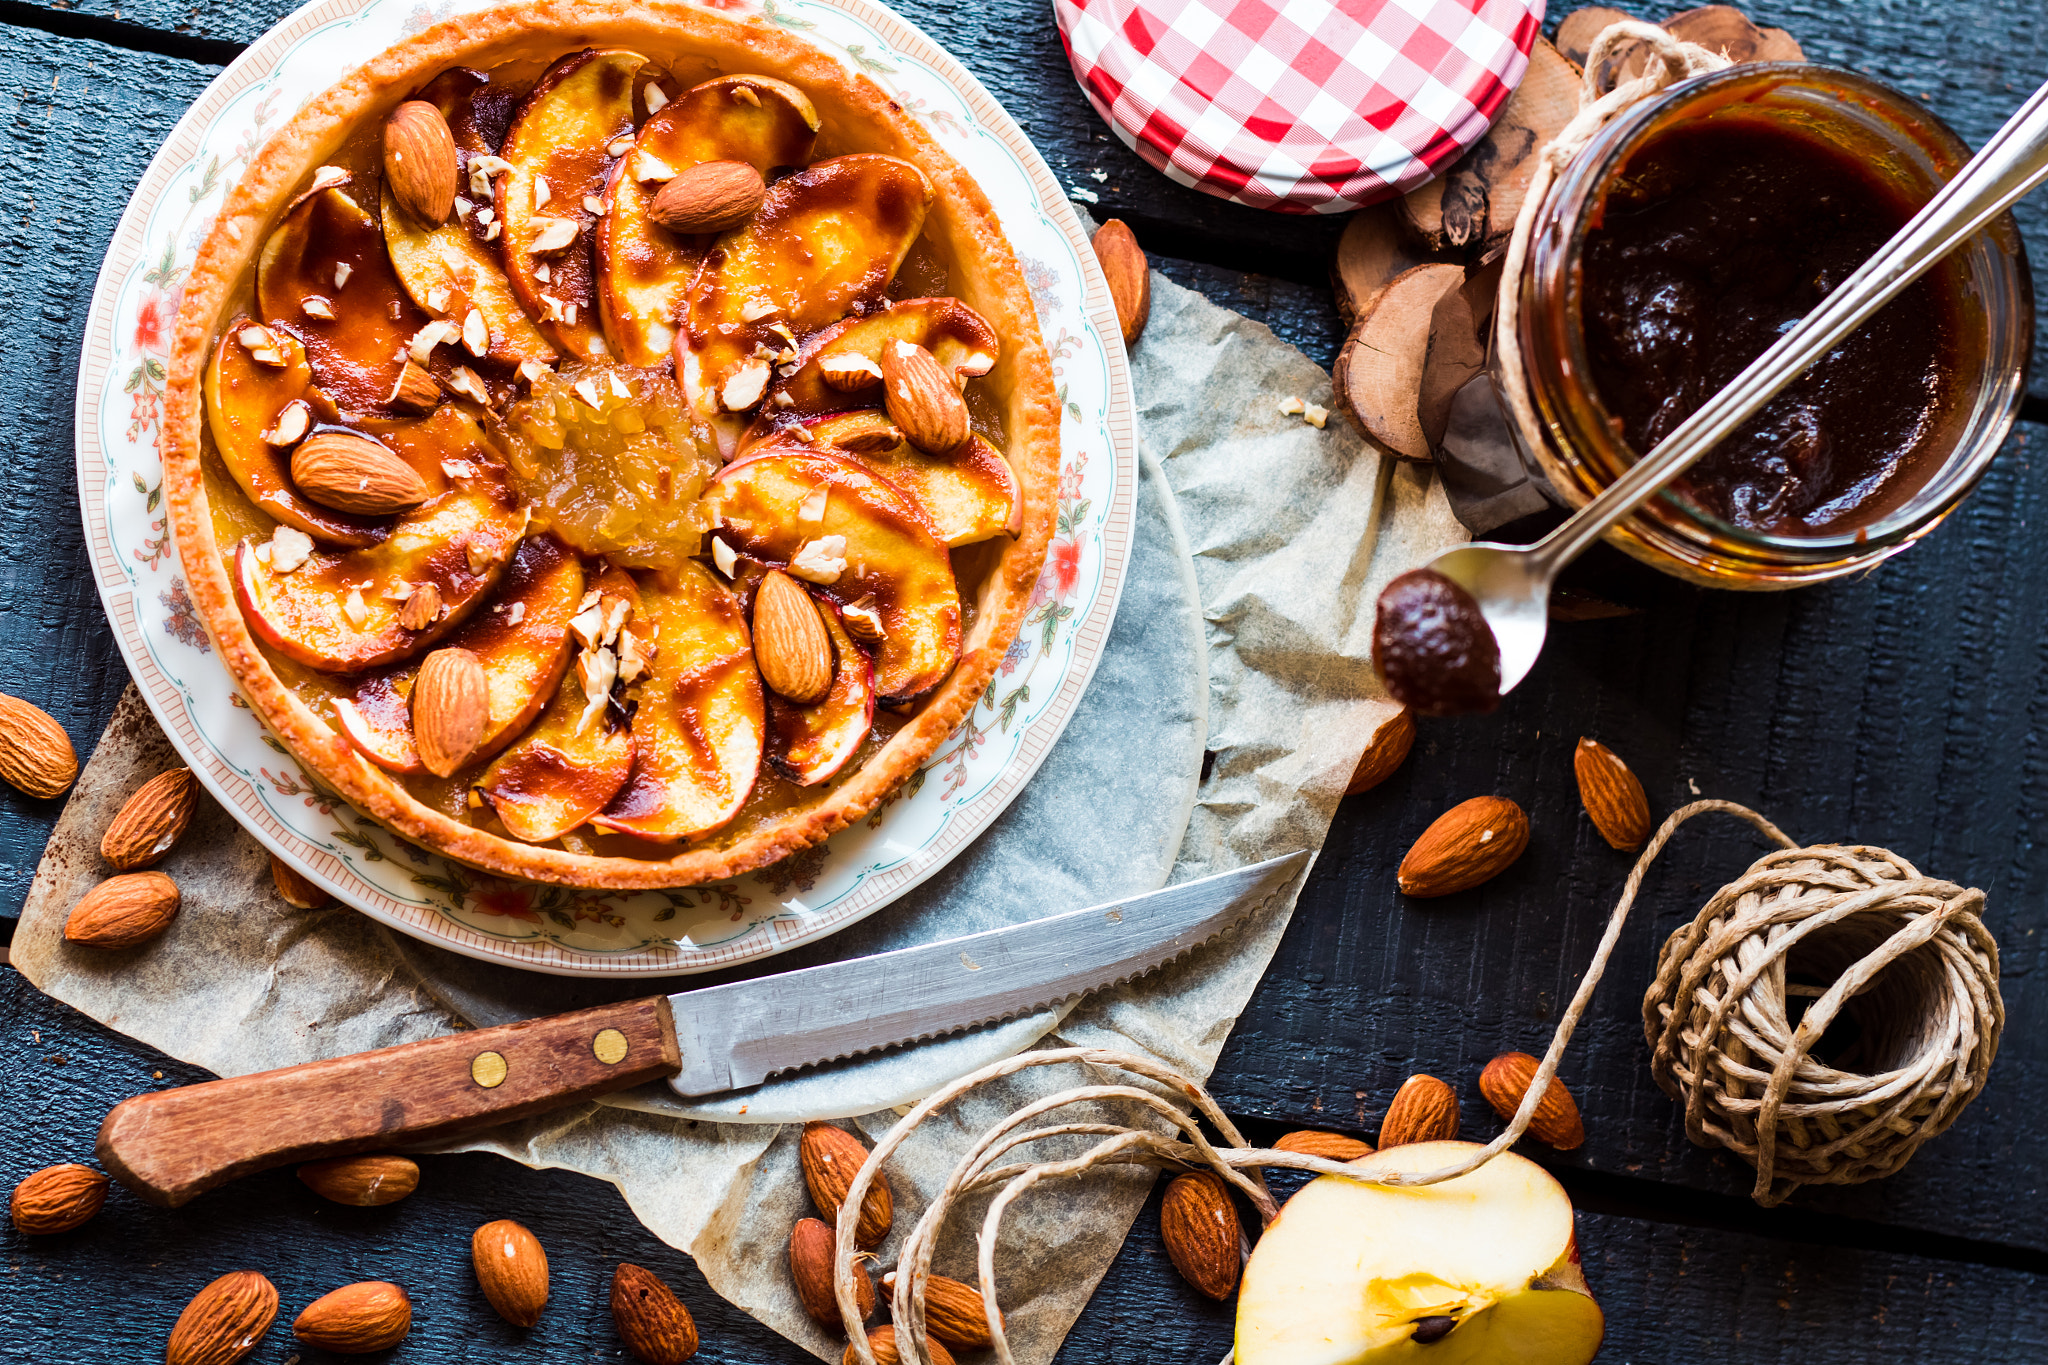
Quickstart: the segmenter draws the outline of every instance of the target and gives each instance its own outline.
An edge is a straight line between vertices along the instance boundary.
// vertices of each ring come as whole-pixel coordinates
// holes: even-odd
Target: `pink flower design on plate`
[[[135,345],[141,350],[160,353],[167,350],[170,324],[175,314],[175,305],[169,294],[159,290],[152,290],[145,294],[138,309],[134,335]]]
[[[538,923],[539,917],[532,907],[532,889],[521,884],[490,876],[477,876],[469,889],[469,898],[475,910],[485,914],[504,916]]]

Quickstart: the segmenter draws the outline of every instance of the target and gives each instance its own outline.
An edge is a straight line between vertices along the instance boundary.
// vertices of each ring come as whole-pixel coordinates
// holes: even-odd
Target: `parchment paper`
[[[1179,880],[1320,843],[1364,739],[1389,709],[1368,663],[1373,602],[1386,579],[1465,537],[1428,475],[1385,459],[1340,420],[1321,431],[1277,410],[1286,396],[1333,408],[1327,375],[1266,329],[1154,275],[1150,326],[1132,355],[1146,470],[1134,571],[1101,670],[1072,726],[1017,805],[945,874],[863,924],[765,967],[776,971],[1076,908]],[[353,911],[293,912],[274,897],[263,851],[209,801],[167,866],[187,897],[178,925],[158,942],[113,958],[65,946],[61,920],[105,870],[95,851],[107,819],[136,784],[177,761],[131,691],[83,776],[40,868],[12,948],[14,964],[47,993],[170,1054],[223,1074],[241,1074],[660,988],[583,983],[487,967],[396,937]],[[847,1116],[872,1138],[890,1127],[901,1106],[986,1053],[987,1040],[938,1044],[769,1086],[693,1117],[659,1087],[501,1127],[459,1146],[612,1181],[641,1222],[695,1259],[716,1291],[818,1355],[836,1361],[841,1348],[803,1316],[783,1270],[788,1229],[809,1207],[796,1163],[796,1126],[760,1120]],[[1297,885],[1228,938],[1137,984],[1009,1028],[1005,1047],[1097,1045],[1147,1053],[1194,1076],[1206,1076],[1285,930]],[[1130,1170],[1102,1172],[1022,1201],[1008,1222],[1003,1301],[1018,1361],[1048,1363],[1126,1234],[1153,1177]],[[900,1237],[978,1131],[1033,1096],[1086,1080],[1077,1068],[1043,1067],[985,1089],[918,1131],[890,1166]],[[972,1206],[943,1244],[938,1270],[972,1280]],[[1205,732],[1213,762],[1197,791]]]

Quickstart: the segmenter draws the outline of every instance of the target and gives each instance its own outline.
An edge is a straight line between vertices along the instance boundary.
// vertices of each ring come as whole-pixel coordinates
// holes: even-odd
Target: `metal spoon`
[[[1940,259],[1975,235],[2048,176],[2048,85],[2044,85],[1907,225],[1817,307],[1602,492],[1537,543],[1526,546],[1477,542],[1440,554],[1428,567],[1459,585],[1475,599],[1498,644],[1503,695],[1527,676],[1541,651],[1547,630],[1547,603],[1556,575],[1565,565],[1729,435]]]

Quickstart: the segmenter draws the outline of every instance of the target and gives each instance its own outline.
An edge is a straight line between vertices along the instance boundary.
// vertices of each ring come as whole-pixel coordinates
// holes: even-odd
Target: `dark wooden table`
[[[1541,667],[1494,718],[1426,725],[1409,765],[1383,788],[1346,802],[1277,960],[1226,1049],[1213,1086],[1257,1138],[1312,1124],[1372,1136],[1395,1086],[1423,1070],[1459,1085],[1468,1133],[1497,1131],[1473,1083],[1484,1061],[1506,1048],[1539,1049],[1587,959],[1628,864],[1596,838],[1576,804],[1570,755],[1579,734],[1599,736],[1637,767],[1660,814],[1700,792],[1752,803],[1800,839],[1878,842],[1940,876],[1983,887],[2004,957],[2006,1040],[1984,1097],[1896,1178],[1864,1187],[1809,1192],[1770,1212],[1748,1201],[1749,1168],[1686,1143],[1676,1109],[1649,1081],[1638,1013],[1658,942],[1760,850],[1733,828],[1695,824],[1656,873],[1564,1072],[1586,1114],[1589,1142],[1566,1156],[1534,1150],[1577,1200],[1587,1273],[1609,1320],[1605,1362],[2048,1361],[2048,973],[2048,848],[2038,834],[2048,816],[2048,493],[2030,445],[2048,433],[2048,384],[2037,378],[2024,422],[1980,490],[1928,541],[1867,577],[1790,595],[1704,593],[1651,576],[1631,581],[1643,615],[1558,628]],[[262,1268],[294,1306],[352,1279],[394,1278],[414,1292],[418,1326],[394,1359],[620,1360],[603,1296],[614,1261],[636,1259],[678,1284],[703,1327],[705,1361],[796,1364],[810,1357],[715,1298],[681,1255],[646,1235],[606,1185],[477,1156],[431,1159],[419,1194],[384,1211],[324,1205],[284,1172],[247,1180],[173,1213],[117,1193],[89,1230],[35,1242],[0,1230],[0,1362],[149,1361],[189,1293],[226,1268]],[[219,68],[292,6],[282,0],[0,0],[0,420],[9,453],[0,487],[0,688],[45,705],[89,751],[126,679],[86,567],[71,470],[73,378],[91,285],[117,215],[157,143]],[[1072,82],[1046,0],[898,0],[1002,98],[1067,184],[1096,189],[1171,276],[1261,320],[1327,366],[1342,336],[1324,277],[1338,223],[1257,214],[1172,186],[1113,139]],[[1867,71],[1915,93],[1979,143],[2048,71],[2048,29],[2036,0],[1765,0],[1754,17],[1793,30],[1812,57]],[[41,996],[10,970],[0,977],[0,1189],[47,1162],[85,1157],[105,1109],[135,1091],[204,1077]],[[1197,1297],[1170,1270],[1147,1212],[1060,1359],[1210,1365],[1229,1347],[1230,1310]],[[1456,800],[1494,791],[1532,813],[1532,848],[1510,873],[1476,893],[1419,905],[1393,894],[1392,867],[1427,819]],[[468,1268],[468,1230],[508,1215],[533,1226],[552,1256],[554,1303],[534,1333],[515,1333],[486,1309]],[[59,804],[0,792],[0,909],[18,910]],[[2021,211],[2036,261],[2048,260],[2048,199]],[[281,1331],[254,1358],[281,1363],[295,1352]]]

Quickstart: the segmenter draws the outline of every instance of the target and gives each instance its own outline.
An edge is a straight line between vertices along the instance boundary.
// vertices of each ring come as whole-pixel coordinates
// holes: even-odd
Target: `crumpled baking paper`
[[[1131,579],[1100,671],[1068,731],[1011,811],[941,875],[874,917],[808,949],[748,969],[672,983],[564,981],[476,963],[399,937],[347,909],[295,912],[272,894],[266,854],[209,800],[165,866],[184,889],[185,907],[171,934],[128,954],[97,954],[62,943],[63,916],[106,871],[96,847],[107,820],[139,782],[178,761],[131,690],[82,777],[39,870],[12,947],[12,962],[45,992],[171,1055],[222,1074],[241,1074],[613,999],[833,960],[1077,908],[1301,848],[1318,848],[1364,740],[1391,709],[1368,664],[1374,602],[1384,581],[1465,537],[1430,477],[1383,456],[1341,421],[1321,431],[1278,409],[1284,397],[1331,407],[1328,376],[1267,329],[1154,275],[1149,327],[1131,357],[1145,470]],[[847,1117],[873,1141],[920,1095],[987,1058],[991,1040],[978,1034],[821,1071],[696,1109],[657,1086],[497,1128],[457,1145],[610,1180],[643,1224],[693,1257],[717,1292],[829,1361],[842,1348],[804,1316],[783,1270],[789,1228],[810,1210],[796,1161],[798,1117]],[[1229,936],[1141,982],[1005,1027],[998,1050],[1089,1044],[1142,1053],[1205,1078],[1284,932],[1298,884]],[[1123,1167],[1036,1192],[1012,1211],[1000,1273],[1013,1352],[1024,1365],[1049,1363],[1141,1208],[1153,1174]],[[1095,1080],[1075,1066],[1037,1067],[976,1092],[920,1128],[889,1165],[900,1238],[978,1132],[1035,1096]],[[971,1281],[981,1202],[970,1201],[942,1241],[937,1270]]]

